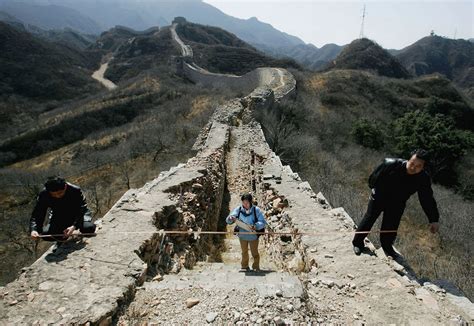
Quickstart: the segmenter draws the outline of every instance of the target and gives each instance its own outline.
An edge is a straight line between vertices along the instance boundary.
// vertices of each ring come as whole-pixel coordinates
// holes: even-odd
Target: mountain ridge
[[[327,65],[324,70],[335,69],[347,69],[368,70],[373,71],[380,75],[397,78],[407,78],[410,76],[408,72],[397,59],[386,50],[376,43],[366,38],[364,38],[355,40],[345,47],[332,62]]]
[[[426,74],[439,73],[443,74],[457,85],[464,89],[474,98],[474,43],[466,40],[456,40],[445,38],[438,36],[427,36],[397,52],[396,56],[409,71],[415,76],[421,76]]]

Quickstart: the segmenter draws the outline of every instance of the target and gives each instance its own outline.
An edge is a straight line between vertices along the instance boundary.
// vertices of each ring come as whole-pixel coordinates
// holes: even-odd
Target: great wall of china
[[[410,271],[374,249],[374,255],[354,256],[350,243],[354,222],[342,208],[332,208],[321,193],[317,194],[272,152],[267,143],[260,125],[253,119],[252,112],[291,96],[296,90],[296,82],[289,71],[277,68],[261,68],[242,77],[210,73],[192,63],[192,49],[180,40],[173,24],[171,31],[183,54],[177,61],[178,73],[205,87],[230,87],[238,92],[249,91],[249,95],[232,100],[218,107],[195,144],[197,154],[187,162],[164,172],[141,188],[128,191],[103,218],[97,236],[80,243],[69,243],[54,252],[48,251],[32,265],[24,269],[20,277],[0,290],[0,324],[91,324],[95,325],[156,323],[161,324],[277,324],[335,324],[460,325],[474,322],[474,308],[469,300],[450,289],[445,290],[433,284],[420,284]],[[288,232],[302,231],[313,232],[316,236],[285,235],[261,237],[262,268],[266,271],[263,275],[238,272],[240,252],[235,238],[194,234],[166,235],[158,230],[227,230],[222,218],[239,203],[240,192],[254,192],[259,205],[266,213],[270,230]]]

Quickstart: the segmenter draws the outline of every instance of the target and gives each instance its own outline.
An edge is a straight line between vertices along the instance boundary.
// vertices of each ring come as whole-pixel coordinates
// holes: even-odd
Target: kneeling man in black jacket
[[[91,235],[95,232],[96,226],[92,221],[92,218],[81,189],[77,186],[67,182],[62,177],[49,177],[44,186],[46,187],[39,193],[30,221],[30,231],[32,239],[37,240],[42,234],[41,239],[48,241],[61,241],[65,240],[71,236],[75,230],[79,230],[83,233]],[[45,231],[43,228],[44,221],[49,208],[49,226]]]
[[[408,199],[413,194],[417,191],[420,203],[430,223],[430,231],[435,234],[439,228],[439,214],[436,202],[433,196],[433,192],[431,186],[431,179],[428,173],[424,169],[428,159],[428,154],[425,150],[419,149],[412,152],[412,156],[409,160],[386,158],[382,164],[377,167],[369,177],[369,186],[371,189],[371,194],[366,214],[358,226],[357,231],[362,233],[356,233],[352,242],[355,254],[360,255],[364,247],[364,239],[381,213],[383,211],[383,217],[380,236],[381,245],[386,255],[396,258],[398,255],[394,249],[393,244],[397,235],[397,230]]]

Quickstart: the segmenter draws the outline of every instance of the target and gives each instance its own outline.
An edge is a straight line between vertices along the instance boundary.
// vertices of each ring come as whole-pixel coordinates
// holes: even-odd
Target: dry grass
[[[191,119],[201,114],[206,110],[208,110],[209,106],[210,106],[212,101],[210,96],[198,96],[192,101],[191,108],[191,112],[187,115],[187,119]]]

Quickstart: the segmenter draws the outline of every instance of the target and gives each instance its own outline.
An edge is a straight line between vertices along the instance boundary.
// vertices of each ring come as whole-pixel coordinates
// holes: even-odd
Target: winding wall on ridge
[[[158,270],[172,273],[184,268],[190,268],[199,260],[203,260],[213,244],[186,234],[169,240],[158,230],[215,230],[219,221],[226,180],[226,164],[230,133],[249,132],[253,135],[251,144],[247,144],[249,173],[253,174],[247,188],[256,193],[260,205],[270,212],[277,201],[283,198],[289,202],[281,216],[269,219],[269,228],[274,230],[318,232],[318,236],[293,236],[284,239],[277,237],[266,243],[268,251],[280,266],[299,277],[315,310],[326,311],[341,323],[365,322],[371,324],[388,323],[429,325],[469,322],[474,321],[473,304],[461,295],[450,289],[445,290],[433,284],[420,284],[408,269],[384,258],[382,254],[357,257],[352,253],[350,242],[354,223],[342,208],[332,208],[321,194],[315,194],[307,182],[303,182],[288,166],[284,166],[268,146],[260,125],[252,118],[251,113],[286,97],[296,90],[294,79],[288,71],[262,68],[247,77],[228,76],[208,73],[188,62],[184,57],[185,73],[190,79],[207,87],[223,87],[229,85],[238,92],[251,83],[254,88],[248,96],[230,101],[217,108],[214,114],[196,142],[197,155],[187,162],[164,172],[141,188],[128,191],[103,218],[97,237],[88,239],[86,244],[69,243],[54,253],[50,250],[24,271],[17,280],[0,289],[0,324],[95,324],[106,325],[115,323],[123,310],[133,299],[137,290],[144,281]],[[290,251],[285,249],[290,245],[297,250]]]

